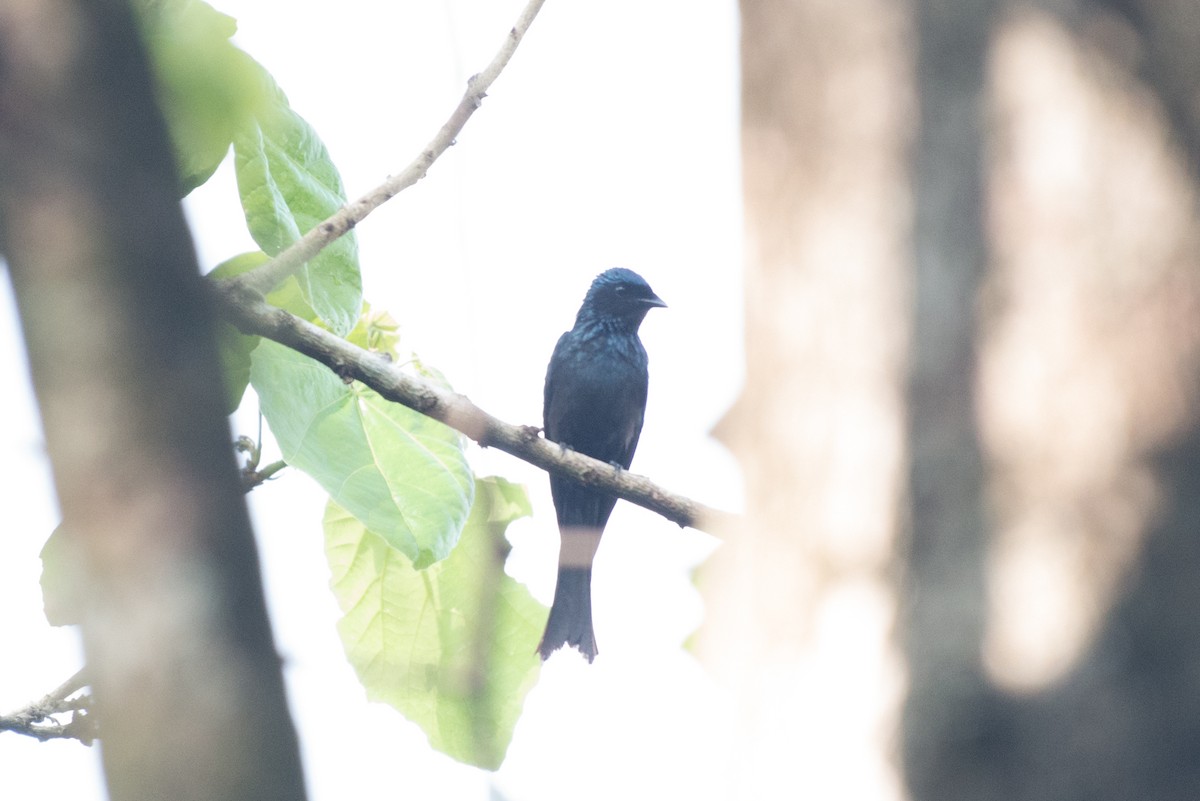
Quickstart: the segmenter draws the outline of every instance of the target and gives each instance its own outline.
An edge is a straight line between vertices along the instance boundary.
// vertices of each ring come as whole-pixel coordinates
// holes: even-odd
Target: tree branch
[[[451,392],[405,372],[387,358],[358,347],[298,317],[270,305],[255,293],[249,292],[232,281],[213,282],[221,302],[221,312],[246,334],[260,335],[298,351],[331,368],[339,377],[361,381],[384,397],[444,423],[461,432],[485,447],[494,447],[552,473],[566,476],[662,515],[672,522],[716,535],[737,521],[735,516],[662,489],[647,478],[620,469],[577,452],[564,449],[538,435],[537,427],[511,425],[490,415],[461,394]]]
[[[41,699],[11,714],[0,716],[0,731],[9,731],[45,741],[51,739],[77,739],[90,746],[95,738],[94,722],[87,712],[89,699],[70,697],[87,685],[84,670],[80,670],[56,689]],[[72,718],[66,723],[60,722],[52,716],[72,712]]]
[[[729,524],[734,516],[661,489],[647,478],[619,470],[584,455],[563,449],[539,436],[537,428],[512,425],[496,419],[459,394],[451,393],[406,372],[378,355],[359,348],[310,323],[266,303],[261,297],[355,226],[380,205],[423,178],[430,166],[455,140],[513,54],[545,0],[530,0],[487,69],[471,78],[460,104],[423,151],[401,172],[313,228],[299,240],[262,267],[215,284],[224,312],[244,333],[265,336],[323,363],[343,378],[357,379],[382,395],[459,430],[483,446],[497,448],[546,470],[573,478],[587,486],[605,491],[655,512],[676,523],[713,533]]]
[[[422,178],[435,161],[452,145],[470,117],[481,104],[489,88],[507,64],[545,0],[530,0],[492,61],[485,69],[468,80],[467,89],[455,110],[418,156],[399,174],[388,178],[380,186],[341,208],[329,218],[312,228],[302,237],[269,262],[230,281],[264,295],[314,257],[330,244],[351,230],[375,209]]]

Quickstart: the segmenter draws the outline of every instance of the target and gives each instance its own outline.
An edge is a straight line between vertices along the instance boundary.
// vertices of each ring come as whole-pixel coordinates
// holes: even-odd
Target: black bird
[[[559,338],[548,367],[544,395],[544,433],[549,441],[628,470],[642,429],[648,386],[648,358],[637,332],[649,308],[666,306],[640,275],[628,269],[615,268],[601,273],[591,284],[572,329]],[[551,489],[561,535],[557,585],[544,635],[538,649],[543,660],[560,647],[575,646],[591,663],[597,651],[593,632],[590,591],[593,559],[602,533],[617,499],[560,476],[550,475]]]

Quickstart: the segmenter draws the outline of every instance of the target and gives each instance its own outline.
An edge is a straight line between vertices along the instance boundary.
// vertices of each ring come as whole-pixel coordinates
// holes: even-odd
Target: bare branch
[[[489,65],[483,71],[469,78],[466,91],[455,110],[417,157],[399,175],[391,176],[378,187],[340,209],[333,215],[311,229],[302,237],[269,262],[232,280],[251,290],[265,294],[298,270],[330,244],[351,230],[380,205],[423,178],[434,162],[452,145],[470,117],[482,103],[487,91],[507,64],[545,0],[530,0]]]
[[[494,447],[545,470],[574,479],[587,486],[599,489],[655,512],[682,526],[691,527],[716,535],[732,526],[735,516],[662,489],[645,477],[625,471],[574,451],[567,450],[539,436],[537,427],[511,425],[490,415],[461,394],[451,392],[405,372],[387,358],[358,347],[298,317],[270,305],[255,293],[247,292],[228,280],[213,283],[222,301],[222,313],[246,334],[260,335],[298,351],[329,367],[340,377],[358,380],[387,398],[444,423],[461,432],[485,447]]]
[[[77,692],[87,685],[87,681],[84,675],[84,670],[80,670],[60,686],[40,700],[10,714],[0,716],[0,731],[9,731],[45,741],[51,739],[77,739],[90,746],[96,735],[91,717],[87,713],[89,698],[70,698]],[[53,716],[71,712],[71,719],[64,723]]]

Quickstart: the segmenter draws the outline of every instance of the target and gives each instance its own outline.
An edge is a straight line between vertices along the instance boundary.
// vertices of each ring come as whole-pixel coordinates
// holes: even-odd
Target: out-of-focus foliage
[[[504,573],[506,526],[531,512],[524,489],[497,478],[478,479],[475,502],[459,543],[448,558],[422,571],[415,568],[410,560],[331,500],[325,516],[326,549],[332,572],[332,587],[345,614],[338,626],[348,656],[370,697],[390,704],[422,727],[433,746],[462,761],[491,770],[501,766],[526,694],[541,671],[536,648],[547,613],[525,587]]]

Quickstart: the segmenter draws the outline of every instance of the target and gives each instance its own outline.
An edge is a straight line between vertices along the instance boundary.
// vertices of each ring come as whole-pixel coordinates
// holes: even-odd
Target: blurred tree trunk
[[[913,154],[914,189],[912,339],[908,375],[908,519],[900,562],[906,575],[900,601],[905,614],[900,634],[905,648],[909,682],[903,745],[908,784],[915,798],[929,798],[926,776],[943,777],[955,751],[969,747],[990,748],[992,717],[979,655],[987,614],[984,572],[988,533],[984,504],[984,467],[977,425],[975,382],[979,350],[977,306],[989,259],[984,220],[984,118],[988,48],[994,12],[993,0],[932,1],[916,3],[918,133]]]
[[[716,432],[738,456],[746,480],[746,529],[729,535],[699,579],[708,611],[696,644],[701,657],[735,694],[738,798],[895,798],[899,792],[886,745],[901,697],[900,661],[891,640],[894,617],[891,570],[902,457],[901,381],[907,336],[907,233],[909,222],[906,151],[911,119],[911,57],[905,7],[886,0],[748,0],[742,3],[743,151],[746,228],[747,375],[744,393]]]
[[[1011,7],[984,0],[896,3],[742,0],[743,145],[747,243],[747,372],[745,392],[716,433],[736,452],[746,476],[747,519],[700,576],[709,614],[697,651],[734,693],[739,740],[737,797],[976,799],[1193,799],[1200,795],[1200,585],[1193,566],[1200,563],[1200,432],[1196,379],[1200,356],[1200,235],[1192,178],[1200,161],[1195,63],[1200,51],[1200,4],[1135,0]]]
[[[130,8],[118,0],[0,0],[0,242],[14,285],[64,523],[63,528],[79,558],[75,588],[109,794],[114,801],[161,799],[302,799],[305,795],[298,750],[264,604],[255,547],[233,456],[210,311],[177,197],[177,177]]]
[[[965,17],[932,3],[919,6],[921,127],[916,165],[916,317],[909,385],[911,515],[903,632],[911,680],[901,735],[906,781],[913,798],[1063,801],[1200,798],[1200,591],[1196,580],[1200,454],[1196,414],[1200,287],[1196,199],[1186,165],[1195,163],[1197,109],[1193,67],[1200,48],[1200,5],[1136,3],[1142,14],[1124,18],[1099,5],[992,13],[981,6]],[[956,162],[946,136],[977,153],[974,165]],[[953,336],[965,358],[939,358],[938,339]],[[959,113],[945,103],[967,75]],[[963,325],[938,334],[938,319],[958,318]],[[938,188],[958,183],[957,196],[948,204]],[[965,242],[973,246],[950,261],[945,255]],[[974,47],[959,48],[968,30]],[[944,400],[961,398],[948,413]]]

